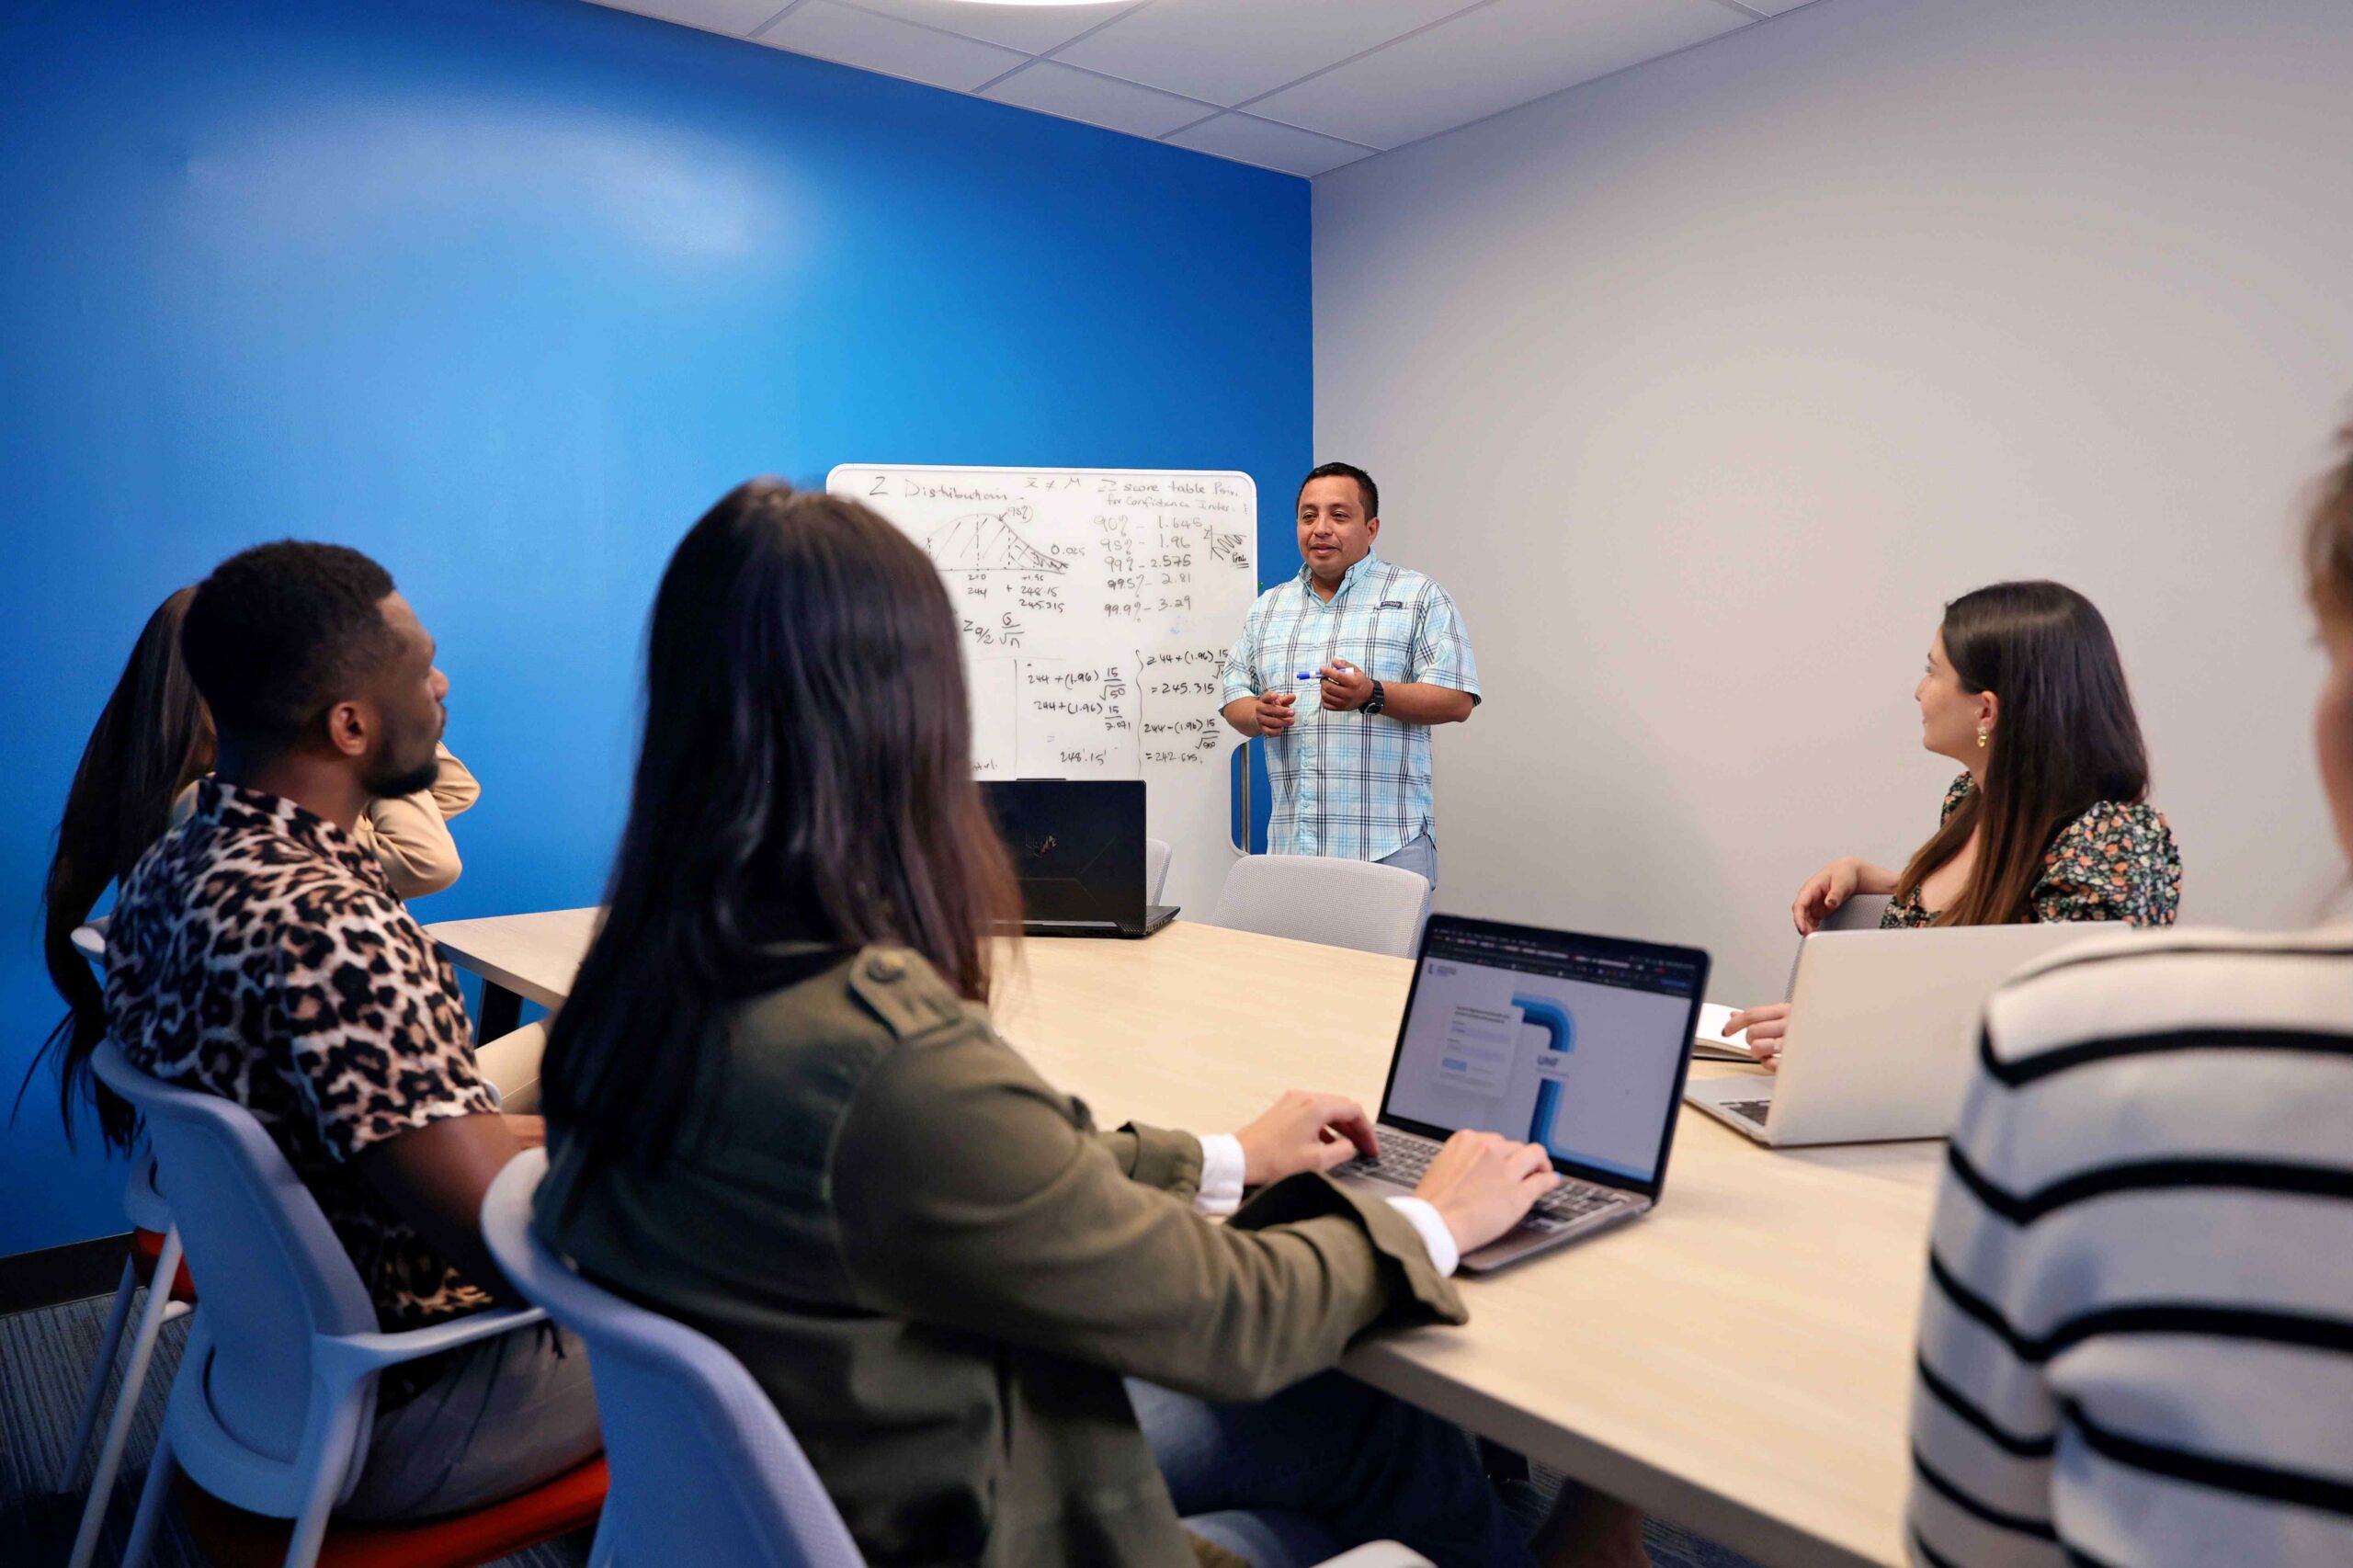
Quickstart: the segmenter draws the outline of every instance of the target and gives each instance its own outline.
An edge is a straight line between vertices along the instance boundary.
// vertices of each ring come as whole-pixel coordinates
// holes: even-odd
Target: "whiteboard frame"
[[[847,471],[882,472],[897,475],[923,473],[1112,476],[1122,475],[1154,476],[1176,475],[1236,482],[1246,489],[1249,520],[1246,535],[1252,604],[1261,592],[1258,490],[1254,476],[1242,470],[1007,465],[1001,463],[897,463],[882,461],[847,461],[835,464],[825,472],[824,492],[864,504],[888,498],[836,492],[834,482]],[[1251,759],[1247,738],[1235,733],[1233,745],[1219,752],[1219,767],[1211,771],[1222,786],[1223,812],[1217,837],[1221,845],[1235,859],[1246,857],[1255,825],[1251,818]],[[1193,901],[1187,900],[1188,910],[1203,919],[1210,914],[1207,907],[1193,908]],[[1238,788],[1235,782],[1235,753],[1241,756]],[[1242,833],[1237,836],[1233,825],[1238,812]],[[1135,778],[1147,778],[1140,761]],[[1178,855],[1188,846],[1176,845]]]

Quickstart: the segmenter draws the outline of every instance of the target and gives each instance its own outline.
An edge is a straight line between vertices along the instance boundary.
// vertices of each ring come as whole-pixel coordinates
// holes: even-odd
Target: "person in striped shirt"
[[[1976,1076],[1950,1144],[1933,1229],[1918,1346],[1912,1437],[1911,1553],[1926,1568],[2192,1568],[2353,1563],[2353,926],[2287,936],[2180,931],[2090,942],[2052,957],[2003,986],[1988,1004]],[[2353,430],[2347,431],[2341,464],[2325,483],[2307,531],[2308,588],[2330,665],[2314,712],[2315,751],[2341,850],[2353,859]]]
[[[1481,699],[1474,657],[1461,615],[1444,589],[1422,573],[1391,563],[1373,551],[1381,526],[1378,488],[1363,470],[1337,462],[1317,467],[1304,481],[1295,502],[1302,570],[1257,598],[1222,671],[1222,716],[1239,733],[1267,739],[1266,759],[1274,796],[1268,839],[1272,853],[1357,858],[1402,867],[1437,884],[1430,732],[1434,725],[1466,721]]]

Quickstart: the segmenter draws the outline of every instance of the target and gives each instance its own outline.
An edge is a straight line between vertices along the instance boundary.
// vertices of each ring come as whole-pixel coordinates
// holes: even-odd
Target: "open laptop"
[[[1958,1112],[1971,1072],[1980,1017],[1988,995],[2010,973],[2041,956],[2095,933],[2080,924],[2031,924],[1897,930],[1818,931],[1801,943],[1779,1070],[1770,1077],[1742,1075],[1693,1080],[1682,1091],[1693,1106],[1759,1142],[1778,1146],[1944,1137]]]
[[[1700,1023],[1694,1039],[1693,1052],[1698,1059],[1756,1063],[1756,1058],[1744,1038],[1726,1036],[1722,1027],[1739,1008],[1710,1003],[1703,1006]],[[1854,894],[1820,922],[1819,931],[1879,929],[1883,913],[1892,902],[1891,895]],[[1796,950],[1782,1000],[1787,1001],[1794,993],[1798,962],[1804,949],[1802,938]]]
[[[1466,1271],[1488,1270],[1648,1213],[1659,1198],[1710,958],[1695,949],[1433,915],[1427,924],[1379,1114],[1380,1160],[1352,1160],[1333,1174],[1346,1184],[1392,1196],[1412,1192],[1445,1139],[1465,1128],[1544,1144],[1563,1179],[1513,1232],[1461,1257]]]
[[[1020,882],[1026,936],[1142,937],[1162,929],[1179,913],[1174,906],[1148,906],[1145,881],[1145,783],[1139,779],[1023,779],[983,782],[983,791]]]

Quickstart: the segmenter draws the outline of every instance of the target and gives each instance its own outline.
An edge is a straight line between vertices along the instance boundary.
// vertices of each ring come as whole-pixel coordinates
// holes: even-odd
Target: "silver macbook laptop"
[[[1378,1119],[1381,1157],[1343,1165],[1334,1175],[1345,1183],[1386,1194],[1411,1193],[1444,1140],[1461,1129],[1490,1131],[1544,1145],[1563,1180],[1512,1233],[1461,1257],[1466,1271],[1491,1269],[1647,1213],[1659,1199],[1710,959],[1694,949],[1434,915],[1427,921]]]
[[[1688,1083],[1683,1095],[1696,1108],[1757,1142],[1778,1146],[1944,1137],[1959,1109],[1972,1062],[1980,1017],[1988,995],[2011,972],[2049,952],[2115,927],[2037,924],[1897,930],[1821,931],[1803,939],[1797,962],[1787,1028],[1776,1074],[1710,1077]]]

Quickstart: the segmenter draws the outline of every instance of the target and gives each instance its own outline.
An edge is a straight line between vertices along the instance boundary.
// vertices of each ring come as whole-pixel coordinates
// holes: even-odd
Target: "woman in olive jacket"
[[[1312,1517],[1321,1543],[1396,1537],[1446,1564],[1532,1563],[1457,1431],[1327,1371],[1356,1337],[1378,1326],[1464,1320],[1449,1274],[1458,1252],[1501,1235],[1555,1179],[1541,1149],[1472,1133],[1448,1146],[1417,1198],[1389,1202],[1353,1194],[1320,1174],[1374,1140],[1362,1110],[1337,1096],[1292,1095],[1234,1139],[1093,1126],[1084,1106],[1046,1083],[990,1026],[991,933],[1018,913],[1012,877],[971,774],[968,712],[951,602],[923,550],[858,504],[756,480],[724,497],[680,543],[653,610],[644,740],[606,921],[549,1041],[541,1083],[552,1158],[536,1223],[584,1272],[711,1335],[744,1361],[786,1417],[871,1563],[1086,1568],[1235,1561],[1180,1524],[1180,1515],[1257,1507]],[[1261,1190],[1223,1225],[1200,1211],[1247,1183]]]

